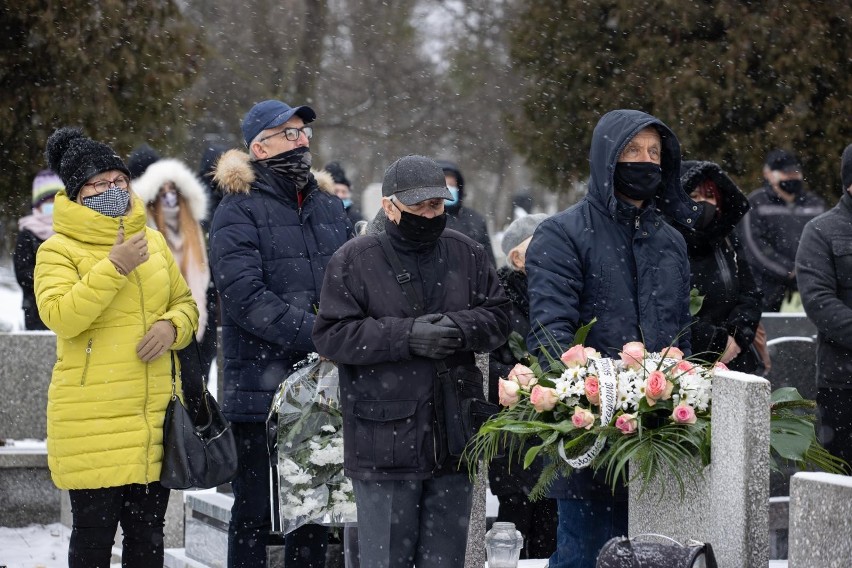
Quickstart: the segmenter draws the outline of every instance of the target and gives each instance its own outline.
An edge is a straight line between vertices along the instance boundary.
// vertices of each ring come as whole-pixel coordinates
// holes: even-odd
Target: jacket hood
[[[682,189],[680,178],[681,152],[679,141],[671,130],[660,120],[642,111],[622,109],[609,112],[602,117],[594,129],[589,157],[590,163],[589,199],[605,209],[615,218],[617,207],[617,199],[614,194],[614,171],[618,158],[630,140],[646,127],[655,127],[661,136],[662,144],[662,184],[653,202],[654,207],[672,220],[689,228],[694,227],[700,216],[700,210]]]
[[[222,154],[215,167],[213,181],[220,187],[224,194],[249,193],[256,177],[249,154],[233,148]],[[333,179],[328,172],[310,169],[320,190],[326,193],[335,195]]]
[[[132,207],[131,211],[125,216],[115,218],[102,215],[83,205],[70,201],[63,190],[56,194],[54,209],[53,226],[56,233],[83,242],[96,245],[111,245],[115,243],[120,223],[123,223],[125,231],[125,240],[136,233],[145,230],[147,219],[143,202],[137,195],[131,193]]]
[[[196,221],[206,220],[208,212],[208,197],[207,192],[201,182],[184,163],[176,159],[163,159],[150,165],[142,176],[132,182],[134,192],[139,196],[146,205],[151,203],[157,198],[159,191],[163,184],[169,181],[173,182],[182,196],[186,199],[190,207],[192,214]]]
[[[464,178],[458,165],[452,161],[444,160],[436,160],[436,163],[441,167],[445,174],[449,173],[456,177],[458,185],[459,197],[457,204],[454,205],[453,208],[460,208],[463,203],[464,197],[464,184],[465,186]]]
[[[720,202],[717,206],[719,213],[715,222],[703,231],[698,231],[702,238],[713,241],[723,238],[730,234],[749,209],[750,205],[746,196],[718,164],[706,161],[684,161],[681,166],[681,181],[683,189],[689,196],[702,181],[709,179],[715,183],[720,193]]]

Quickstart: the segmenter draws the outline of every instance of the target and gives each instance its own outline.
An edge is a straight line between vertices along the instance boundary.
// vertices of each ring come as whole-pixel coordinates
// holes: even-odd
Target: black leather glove
[[[409,340],[409,351],[414,355],[435,359],[442,359],[451,355],[461,347],[463,342],[463,335],[457,325],[447,316],[439,314],[429,314],[415,319],[411,329]]]

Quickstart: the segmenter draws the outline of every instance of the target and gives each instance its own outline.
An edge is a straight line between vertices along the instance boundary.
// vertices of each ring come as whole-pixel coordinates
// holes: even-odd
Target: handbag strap
[[[182,368],[179,375],[181,379],[185,406],[194,420],[204,411],[208,420],[212,420],[207,393],[206,382],[200,373],[184,373]],[[185,353],[189,350],[189,357],[193,358],[192,364],[197,364],[198,371],[204,368],[200,348],[194,333],[192,333],[190,343],[183,351]],[[170,350],[171,360],[172,398],[176,396],[176,377],[178,373],[176,369],[176,350]]]

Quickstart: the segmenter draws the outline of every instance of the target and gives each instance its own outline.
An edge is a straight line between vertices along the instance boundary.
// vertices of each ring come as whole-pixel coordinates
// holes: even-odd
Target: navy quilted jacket
[[[215,282],[221,298],[224,365],[223,411],[230,420],[241,422],[265,421],[275,390],[292,370],[293,365],[315,349],[311,336],[325,269],[333,253],[354,234],[339,198],[319,189],[313,176],[299,197],[292,182],[256,163],[250,162],[247,154],[233,150],[222,155],[214,179],[225,194],[215,213],[210,231],[209,254]]]

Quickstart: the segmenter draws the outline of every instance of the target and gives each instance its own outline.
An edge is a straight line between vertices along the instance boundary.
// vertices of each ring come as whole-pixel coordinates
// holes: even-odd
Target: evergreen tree
[[[46,139],[58,126],[80,126],[87,136],[110,144],[125,155],[128,150],[146,140],[159,148],[180,142],[181,134],[192,115],[192,105],[180,95],[192,81],[204,53],[200,31],[186,23],[174,0],[127,1],[123,0],[3,0],[0,12],[0,104],[4,118],[0,122],[0,153],[4,166],[0,171],[0,215],[14,218],[27,209],[31,181],[35,173],[46,166],[43,155]]]
[[[741,176],[742,189],[747,192],[760,183],[762,164],[767,152],[777,146],[799,153],[810,188],[835,202],[839,193],[839,155],[852,138],[852,98],[850,94],[852,67],[847,37],[852,20],[847,0],[765,2],[734,0],[659,1],[639,5],[629,0],[529,0],[512,34],[512,56],[524,88],[524,126],[509,116],[515,142],[544,181],[564,187],[569,179],[588,175],[587,155],[593,128],[601,115],[615,108],[635,108],[649,112],[667,123],[678,134],[686,158],[718,161],[735,176]]]

